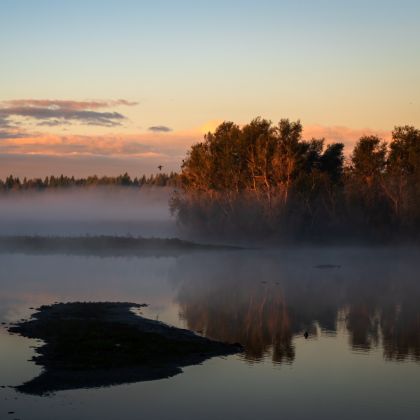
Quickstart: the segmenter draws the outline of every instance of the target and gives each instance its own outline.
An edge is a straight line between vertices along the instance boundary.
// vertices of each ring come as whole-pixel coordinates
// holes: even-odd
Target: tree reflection
[[[179,296],[179,301],[182,314],[188,324],[188,328],[205,333],[209,337],[213,337],[219,340],[229,342],[239,342],[245,346],[245,357],[249,360],[260,361],[272,346],[273,360],[277,362],[290,362],[294,360],[295,354],[292,342],[293,333],[288,309],[281,288],[259,283],[248,283],[246,288],[235,284],[233,290],[221,284],[211,290],[204,290],[200,287],[191,289],[192,284],[188,289],[183,288]]]
[[[400,305],[394,305],[387,310],[383,315],[381,325],[381,329],[383,338],[384,356],[387,360],[396,360],[401,361],[409,358],[420,361],[420,320],[419,295],[415,297],[411,296],[404,302]]]
[[[336,335],[339,315],[344,316],[344,328],[349,337],[349,345],[354,350],[367,352],[374,348],[383,348],[385,360],[420,360],[420,308],[418,303],[420,296],[420,285],[415,278],[416,267],[407,265],[402,273],[386,263],[365,265],[352,261],[341,269],[317,270],[310,260],[303,260],[298,267],[294,261],[285,260],[275,255],[242,254],[218,256],[215,261],[214,257],[195,257],[196,264],[187,263],[181,258],[174,277],[179,283],[178,301],[181,314],[189,328],[215,339],[228,342],[239,342],[245,346],[245,356],[248,361],[260,361],[269,354],[275,363],[291,363],[295,358],[294,338],[308,331],[310,338],[317,335],[318,327],[322,334]]]
[[[379,339],[378,318],[375,316],[376,308],[366,303],[350,303],[346,319],[347,328],[350,334],[350,343],[353,349],[365,351],[370,350],[374,346],[378,345]]]

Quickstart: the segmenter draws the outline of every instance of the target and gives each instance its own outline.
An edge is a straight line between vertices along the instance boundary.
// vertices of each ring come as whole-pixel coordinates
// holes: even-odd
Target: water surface
[[[144,316],[194,330],[198,333],[220,340],[243,343],[245,354],[213,359],[201,365],[186,368],[183,373],[169,379],[103,388],[60,392],[46,398],[16,393],[12,388],[0,388],[0,418],[13,410],[17,419],[125,418],[196,419],[232,418],[343,419],[417,419],[420,411],[420,283],[420,255],[417,249],[313,248],[195,253],[178,257],[116,258],[6,254],[0,256],[0,319],[4,322],[12,322],[28,316],[36,306],[57,301],[130,301],[150,304],[143,311]],[[36,343],[8,333],[3,326],[0,332],[0,385],[19,385],[39,374],[39,368],[29,361]]]

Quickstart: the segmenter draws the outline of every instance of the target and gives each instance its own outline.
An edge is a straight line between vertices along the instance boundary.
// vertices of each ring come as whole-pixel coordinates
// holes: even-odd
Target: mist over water
[[[162,187],[157,188],[149,187],[140,188],[120,187],[94,187],[90,188],[74,188],[65,190],[34,192],[18,191],[0,195],[0,235],[53,235],[66,236],[89,235],[126,235],[150,237],[170,237],[177,236],[177,232],[175,220],[170,214],[168,202],[173,189]]]
[[[76,255],[41,252],[35,255],[6,251],[0,254],[0,322],[11,323],[30,316],[36,307],[57,302],[102,301],[145,303],[150,306],[142,309],[142,316],[194,331],[209,338],[232,343],[239,342],[244,346],[243,354],[210,360],[198,366],[191,366],[171,379],[61,392],[46,398],[17,393],[13,388],[0,388],[0,399],[5,402],[6,411],[14,411],[24,418],[39,420],[47,418],[100,418],[112,420],[125,413],[127,418],[225,418],[231,407],[235,405],[235,412],[226,417],[277,419],[280,413],[287,419],[307,419],[307,407],[311,406],[311,417],[327,419],[379,418],[385,420],[396,418],[395,405],[399,407],[399,418],[415,419],[420,408],[418,400],[420,357],[419,313],[420,285],[417,274],[420,270],[419,250],[415,247],[321,246],[270,246],[266,240],[257,248],[188,252],[174,256],[94,256],[88,252]],[[87,235],[126,235],[163,238],[181,236],[168,205],[172,188],[154,188],[96,187],[42,192],[11,192],[0,197],[0,235],[82,236]],[[18,386],[41,375],[41,369],[31,361],[37,342],[9,334],[5,324],[0,326],[0,386]],[[208,236],[195,237],[199,242],[209,242]],[[341,407],[352,407],[352,411],[343,412]]]

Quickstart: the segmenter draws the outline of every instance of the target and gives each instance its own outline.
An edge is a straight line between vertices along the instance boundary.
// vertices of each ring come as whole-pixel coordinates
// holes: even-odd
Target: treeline
[[[0,180],[0,191],[27,190],[43,190],[53,188],[88,187],[101,186],[112,186],[135,187],[150,186],[165,187],[167,186],[174,187],[179,184],[179,174],[172,172],[168,174],[162,172],[154,175],[131,178],[127,173],[114,177],[107,176],[99,177],[95,175],[84,178],[79,178],[64,176],[51,176],[43,178],[21,179],[12,175],[8,176],[5,180]]]
[[[319,240],[335,238],[363,238],[382,241],[398,238],[419,239],[420,217],[420,131],[412,126],[396,127],[392,134],[392,141],[387,143],[377,136],[367,136],[360,138],[350,156],[345,158],[343,143],[325,144],[324,139],[302,139],[302,123],[282,119],[277,126],[265,119],[257,118],[242,128],[231,122],[224,122],[214,132],[206,135],[203,142],[193,145],[182,165],[181,180],[181,190],[173,197],[171,207],[181,223],[200,232],[249,237],[253,236],[272,237],[281,240]]]

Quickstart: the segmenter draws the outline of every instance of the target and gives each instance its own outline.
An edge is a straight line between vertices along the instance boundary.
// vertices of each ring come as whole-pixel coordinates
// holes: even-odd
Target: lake
[[[0,418],[39,419],[132,419],[147,418],[170,419],[214,419],[229,418],[252,419],[418,419],[420,410],[420,252],[417,248],[318,247],[198,252],[173,257],[119,258],[104,258],[85,256],[2,254],[0,258],[0,321],[8,323],[28,317],[39,305],[57,302],[80,301],[126,301],[149,304],[142,311],[144,316],[188,329],[217,340],[242,343],[246,349],[243,354],[213,358],[199,365],[184,368],[182,373],[171,378],[104,388],[63,391],[43,397],[19,393],[7,386],[18,386],[40,374],[40,368],[30,361],[37,342],[7,333],[4,324],[0,330],[0,386]]]

